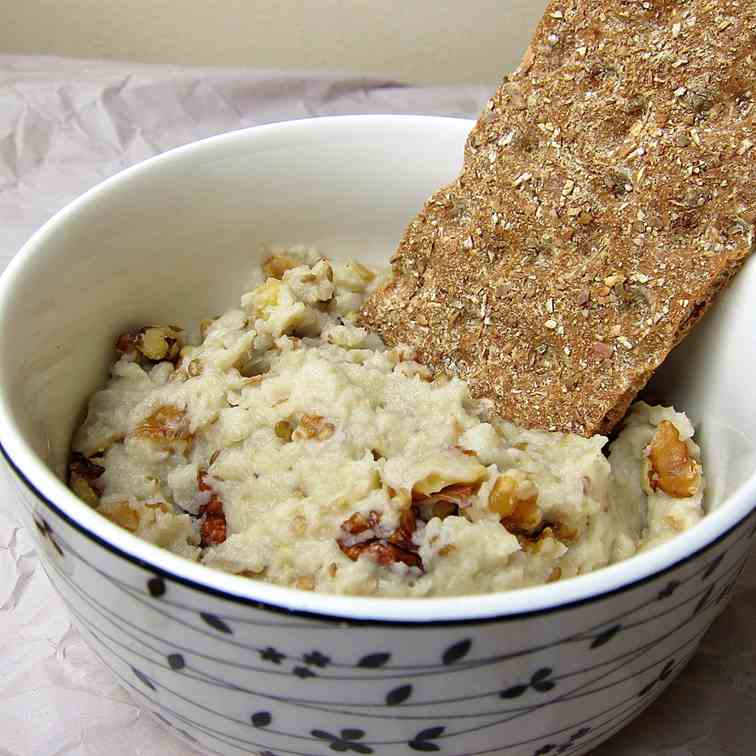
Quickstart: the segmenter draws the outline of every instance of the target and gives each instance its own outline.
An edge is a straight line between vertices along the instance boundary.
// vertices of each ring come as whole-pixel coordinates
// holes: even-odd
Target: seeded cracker
[[[463,171],[457,181],[434,194],[409,226],[392,261],[394,277],[366,303],[361,320],[390,344],[407,343],[419,349],[420,361],[469,381],[474,396],[492,398],[500,415],[526,427],[588,434],[609,432],[670,350],[685,336],[753,250],[756,213],[756,4],[753,0],[574,0],[550,3],[520,68],[503,82],[468,137]]]

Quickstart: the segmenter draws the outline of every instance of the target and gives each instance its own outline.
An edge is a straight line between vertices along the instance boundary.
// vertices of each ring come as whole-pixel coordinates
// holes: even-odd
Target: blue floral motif
[[[312,671],[306,667],[300,666],[296,666],[292,671],[294,675],[301,679],[305,679],[318,676]]]
[[[280,665],[282,661],[287,657],[272,647],[268,647],[259,653],[262,660],[270,662],[277,665]]]
[[[639,693],[637,697],[642,697],[649,693],[658,683],[667,679],[672,672],[675,666],[675,659],[670,659],[665,665],[658,677],[645,686]]]
[[[411,749],[423,752],[439,751],[440,747],[432,741],[442,736],[445,730],[445,726],[438,726],[425,729],[417,734],[408,744]]]
[[[318,651],[314,651],[304,655],[303,659],[306,664],[323,668],[327,666],[331,661],[330,657],[323,655]]]
[[[550,668],[541,668],[533,674],[529,683],[513,685],[500,692],[500,697],[506,699],[510,699],[519,697],[526,693],[531,687],[535,692],[545,693],[553,689],[557,683],[549,679],[553,672]]]
[[[339,735],[337,736],[322,730],[312,730],[310,734],[317,738],[328,741],[330,749],[337,752],[344,752],[351,751],[363,754],[370,754],[374,753],[373,749],[362,743],[356,742],[365,737],[365,731],[358,729],[347,728],[341,730]]]
[[[34,523],[38,531],[43,538],[51,544],[60,557],[64,557],[64,553],[56,538],[55,533],[44,518],[39,517],[34,517]]]

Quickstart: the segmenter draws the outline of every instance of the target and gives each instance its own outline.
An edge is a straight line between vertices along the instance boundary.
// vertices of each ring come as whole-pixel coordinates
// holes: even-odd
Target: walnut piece
[[[184,411],[172,405],[165,405],[160,407],[136,427],[134,435],[140,438],[149,439],[167,446],[179,446],[188,445],[191,441],[192,435],[189,431],[189,422]]]
[[[478,487],[487,476],[487,470],[479,461],[474,451],[454,446],[436,454],[428,460],[425,466],[424,474],[418,473],[418,478],[413,485],[412,490],[413,499],[417,500],[420,496],[429,496],[455,485],[460,484],[469,484]]]
[[[646,451],[649,466],[647,471],[649,484],[653,490],[661,490],[670,496],[677,498],[685,498],[695,495],[699,487],[701,476],[701,466],[690,456],[687,444],[680,437],[678,430],[670,421],[665,420],[660,423],[654,436]]]
[[[418,546],[414,544],[412,537],[416,527],[417,519],[414,507],[402,512],[399,527],[386,537],[381,537],[380,513],[372,511],[367,516],[361,513],[355,513],[341,525],[345,535],[336,541],[342,551],[350,560],[355,561],[364,554],[380,565],[385,567],[398,562],[423,570],[423,563],[418,553]],[[359,536],[370,531],[366,540],[354,540]]]
[[[217,318],[213,318],[211,319],[202,319],[200,322],[200,334],[203,341],[205,340],[210,329],[214,323]]]
[[[292,429],[291,424],[287,421],[283,420],[276,423],[274,427],[275,436],[287,443],[292,440]]]
[[[130,507],[127,502],[122,502],[99,513],[110,521],[131,532],[136,532],[139,525],[139,513]]]
[[[419,507],[421,518],[426,522],[434,517],[442,519],[448,516],[458,515],[460,509],[464,509],[469,507],[480,486],[480,483],[459,483],[448,486],[437,492],[426,496],[416,491],[412,495],[413,502]]]
[[[380,565],[386,567],[399,562],[403,563],[411,567],[415,567],[421,570],[423,569],[422,561],[419,555],[416,553],[406,551],[392,544],[382,541],[370,542],[365,549],[365,553]]]
[[[208,502],[199,507],[201,547],[205,547],[217,545],[223,543],[227,537],[227,524],[222,501],[219,496],[207,482],[207,473],[203,471],[198,471],[198,488],[200,492],[210,492],[211,496]]]
[[[71,472],[90,481],[95,481],[105,472],[105,468],[85,456],[79,452],[74,452],[71,457],[70,468]]]
[[[267,259],[263,265],[263,271],[266,276],[277,279],[282,279],[285,272],[302,264],[292,257],[285,255],[273,255]]]
[[[297,428],[293,432],[291,436],[292,440],[315,440],[324,441],[333,436],[336,427],[331,423],[326,421],[322,416],[304,414],[300,420]]]
[[[91,506],[96,506],[99,501],[99,487],[97,482],[106,469],[78,452],[73,452],[69,466],[69,486],[76,495]]]
[[[115,347],[119,353],[126,354],[140,355],[152,362],[168,361],[175,364],[179,358],[182,346],[181,329],[176,326],[148,326],[137,331],[124,333],[117,339]]]
[[[186,368],[186,372],[189,377],[196,377],[202,374],[203,366],[202,362],[198,357],[189,361]]]
[[[169,504],[163,501],[140,502],[135,509],[126,499],[122,501],[112,502],[101,505],[98,509],[99,513],[114,523],[131,532],[136,532],[141,524],[147,526],[155,523],[158,511],[165,513],[172,511]]]
[[[527,553],[539,554],[544,548],[549,540],[560,540],[551,526],[546,526],[528,534],[515,534],[521,547]]]
[[[513,534],[530,534],[537,530],[542,522],[542,513],[537,504],[537,493],[530,493],[534,486],[517,480],[509,474],[503,474],[498,477],[490,494],[488,505],[489,509],[499,515],[503,525]]]
[[[358,535],[369,529],[373,529],[377,528],[380,522],[380,514],[372,510],[367,516],[360,512],[356,512],[350,516],[347,520],[342,523],[341,528],[351,535]]]
[[[70,477],[69,484],[72,491],[82,500],[91,506],[96,506],[99,501],[99,495],[89,482],[84,478],[72,473]]]

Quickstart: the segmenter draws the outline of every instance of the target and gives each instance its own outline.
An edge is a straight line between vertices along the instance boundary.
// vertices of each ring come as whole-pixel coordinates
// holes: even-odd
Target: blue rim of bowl
[[[58,517],[87,538],[113,554],[168,581],[182,585],[195,591],[231,602],[285,616],[349,626],[401,627],[407,629],[422,629],[430,626],[445,627],[493,624],[549,615],[611,598],[655,580],[695,559],[721,542],[756,515],[756,506],[716,538],[671,565],[636,580],[594,595],[544,608],[495,616],[452,620],[426,620],[408,621],[350,617],[348,616],[291,609],[259,600],[237,595],[207,586],[176,574],[126,552],[84,527],[55,504],[36,487],[13,460],[0,441],[0,453],[16,476],[34,495]]]

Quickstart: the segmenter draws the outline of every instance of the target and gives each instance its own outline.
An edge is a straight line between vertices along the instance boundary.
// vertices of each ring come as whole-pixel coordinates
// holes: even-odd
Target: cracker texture
[[[753,250],[756,213],[756,3],[751,0],[570,0],[550,3],[521,66],[495,92],[466,142],[463,171],[455,182],[437,191],[407,228],[392,262],[393,277],[367,301],[360,319],[391,345],[405,343],[417,348],[420,362],[468,381],[474,397],[491,399],[500,415],[525,427],[585,434],[608,433],[672,348],[686,335]]]

